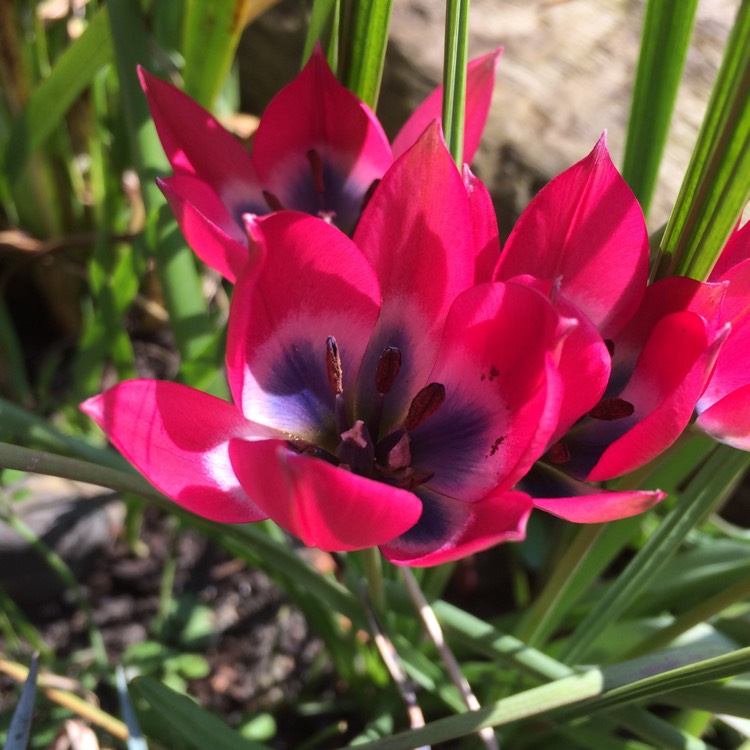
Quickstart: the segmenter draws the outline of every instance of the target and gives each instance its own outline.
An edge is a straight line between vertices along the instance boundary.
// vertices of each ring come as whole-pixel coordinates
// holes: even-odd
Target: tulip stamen
[[[411,402],[408,412],[403,424],[404,428],[408,431],[414,430],[441,407],[445,400],[446,394],[444,384],[434,382],[429,384],[420,390]]]
[[[397,347],[387,346],[380,356],[377,364],[374,381],[377,394],[374,411],[371,422],[372,434],[377,439],[379,434],[385,395],[391,391],[401,368],[401,352]]]
[[[597,405],[589,412],[589,416],[595,419],[606,421],[611,421],[630,416],[634,413],[634,405],[627,401],[618,397],[610,397],[601,399]]]
[[[343,397],[343,371],[340,353],[335,337],[329,335],[326,341],[326,367],[328,382],[332,392],[335,397],[335,414],[336,428],[339,433],[345,431],[345,411]]]
[[[263,197],[265,200],[271,211],[280,211],[285,209],[279,198],[273,193],[264,189],[262,192]]]

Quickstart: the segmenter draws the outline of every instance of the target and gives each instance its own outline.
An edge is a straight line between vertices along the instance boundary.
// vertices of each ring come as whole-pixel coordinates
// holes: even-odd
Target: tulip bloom
[[[721,350],[713,373],[705,391],[696,405],[698,415],[697,426],[719,441],[743,450],[750,450],[750,223],[746,223],[743,227],[732,234],[708,281],[719,283],[726,290],[721,309],[721,321],[731,325],[731,330]]]
[[[392,162],[414,143],[431,121],[440,115],[442,91],[440,87],[415,111],[391,144],[371,109],[337,81],[318,46],[300,74],[277,94],[265,110],[254,138],[252,155],[204,109],[177,89],[140,69],[139,73],[162,145],[176,175],[159,182],[192,249],[209,265],[234,282],[248,258],[248,242],[241,217],[246,214],[261,215],[283,208],[304,211],[324,218],[351,234],[366,200]],[[464,161],[470,162],[478,145],[488,112],[500,50],[470,61],[467,71],[467,99]]]
[[[203,516],[222,522],[244,522],[270,518],[308,544],[327,550],[352,550],[376,545],[397,564],[430,565],[454,559],[502,541],[523,539],[527,517],[535,505],[575,521],[605,521],[636,513],[661,498],[660,493],[628,493],[537,501],[514,488],[546,447],[558,424],[564,387],[558,365],[567,346],[567,356],[584,355],[590,341],[573,337],[576,322],[558,313],[543,293],[518,283],[476,282],[477,269],[495,230],[486,225],[485,195],[472,178],[461,179],[434,124],[390,169],[365,210],[352,239],[320,219],[295,212],[280,212],[248,222],[259,249],[235,286],[229,322],[227,368],[234,405],[178,384],[144,380],[124,382],[81,406],[152,483],[178,503]]]
[[[611,354],[611,369],[601,367],[601,349],[586,361],[601,388],[596,399],[577,420],[562,419],[545,458],[548,469],[543,486],[568,494],[576,483],[569,480],[601,481],[625,474],[647,463],[669,447],[689,423],[696,401],[704,388],[724,336],[717,314],[720,290],[686,279],[669,279],[646,288],[648,269],[648,239],[644,218],[637,201],[610,160],[603,136],[587,157],[554,179],[531,201],[510,236],[495,270],[495,278],[505,280],[536,279],[554,287],[554,297],[582,325],[592,325],[600,332]],[[571,363],[569,385],[578,394],[574,371],[581,361],[563,359]],[[578,485],[581,492],[591,492],[585,485]]]

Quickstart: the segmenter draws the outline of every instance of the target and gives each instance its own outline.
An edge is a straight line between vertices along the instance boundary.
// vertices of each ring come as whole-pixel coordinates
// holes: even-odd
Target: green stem
[[[451,154],[460,170],[463,164],[463,151],[468,45],[468,30],[469,0],[447,0],[446,9],[443,94],[442,121],[446,143]]]
[[[382,616],[386,611],[387,602],[383,579],[383,571],[381,554],[377,546],[362,550],[362,558],[364,563],[365,573],[369,589],[369,594],[374,610],[378,616]]]

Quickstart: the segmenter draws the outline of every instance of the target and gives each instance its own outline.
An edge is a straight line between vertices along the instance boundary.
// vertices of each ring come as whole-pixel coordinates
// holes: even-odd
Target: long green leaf
[[[646,6],[638,65],[631,106],[622,173],[647,215],[655,190],[659,167],[666,141],[675,100],[687,53],[697,7],[697,0],[649,0]]]
[[[728,42],[696,146],[662,242],[661,251],[662,255],[656,268],[659,276],[675,273],[705,280],[750,196],[750,3],[742,2]]]
[[[617,620],[631,602],[658,573],[670,557],[674,554],[689,532],[704,519],[707,513],[729,496],[750,465],[750,455],[724,446],[719,446],[698,473],[676,505],[665,518],[657,530],[610,587],[601,597],[573,633],[560,658],[570,664],[581,658],[610,624]],[[717,476],[722,484],[721,488],[717,486]]]
[[[674,652],[660,661],[651,660],[650,666],[641,660],[601,670],[597,669],[574,675],[509,697],[475,711],[429,723],[422,728],[401,733],[385,739],[359,745],[360,750],[406,750],[421,745],[433,744],[465,736],[485,727],[497,727],[529,717],[553,716],[560,721],[590,716],[593,712],[625,705],[660,695],[664,692],[733,676],[750,668],[750,648],[701,660],[695,658],[700,649],[686,649],[679,653]]]
[[[146,32],[138,5],[130,0],[112,0],[108,4],[118,74],[132,148],[141,181],[141,188],[148,217],[146,238],[155,257],[173,332],[183,361],[199,358],[212,344],[212,331],[208,309],[192,252],[185,245],[169,209],[154,181],[156,177],[169,174],[170,169],[156,133],[145,98],[137,81],[136,68],[139,63],[148,65],[149,53]]]
[[[443,84],[442,120],[446,144],[460,170],[463,163],[464,120],[468,55],[468,28],[469,0],[446,0],[446,15]]]
[[[205,107],[211,109],[226,79],[234,57],[241,33],[249,19],[253,6],[257,4],[257,0],[187,0],[184,29],[183,53],[185,60],[183,75],[185,92]]]
[[[345,53],[345,69],[343,77],[346,86],[373,109],[376,107],[380,88],[392,8],[392,0],[360,0],[351,4],[352,22]]]
[[[18,180],[33,153],[54,133],[61,127],[63,117],[74,102],[90,84],[97,72],[112,60],[112,42],[110,34],[107,7],[102,7],[94,16],[85,32],[65,50],[55,64],[48,78],[36,88],[25,108],[14,122],[5,152],[5,168],[9,180],[12,184]]]
[[[174,691],[150,677],[138,677],[131,682],[129,688],[133,695],[146,701],[157,715],[160,721],[173,733],[178,736],[190,747],[202,750],[269,750],[267,746],[261,743],[245,739],[231,729],[217,717],[206,711],[189,698]]]
[[[23,687],[21,697],[13,714],[3,750],[26,750],[30,735],[36,692],[36,686],[38,666],[38,655],[35,654],[32,658],[29,672]]]

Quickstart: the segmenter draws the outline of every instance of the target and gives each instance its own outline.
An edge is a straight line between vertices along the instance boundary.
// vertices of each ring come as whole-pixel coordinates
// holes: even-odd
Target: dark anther
[[[588,413],[592,418],[607,421],[611,421],[632,415],[634,411],[634,405],[618,397],[610,397],[604,398]]]
[[[325,193],[324,174],[324,165],[319,153],[314,149],[312,149],[307,152],[307,157],[310,165],[313,181],[313,185],[316,193],[321,194]]]
[[[403,425],[406,430],[413,430],[438,410],[445,400],[445,387],[440,383],[431,383],[418,392],[412,401]]]
[[[334,394],[339,395],[343,392],[343,377],[341,359],[337,343],[333,336],[329,336],[326,341],[326,363],[328,382]]]
[[[571,458],[570,449],[562,442],[557,442],[551,446],[547,454],[547,458],[550,463],[558,465],[568,463]]]
[[[399,349],[395,347],[390,346],[385,348],[378,361],[375,377],[375,385],[378,393],[382,395],[389,393],[392,388],[399,373],[401,365],[401,353]]]
[[[604,339],[604,343],[609,353],[610,357],[614,356],[615,344],[613,340],[609,339]]]
[[[366,191],[363,197],[361,206],[360,211],[364,210],[364,209],[370,200],[381,180],[376,178],[370,185]]]
[[[284,209],[283,205],[277,196],[269,191],[263,190],[262,194],[267,204],[272,211],[279,211]]]

